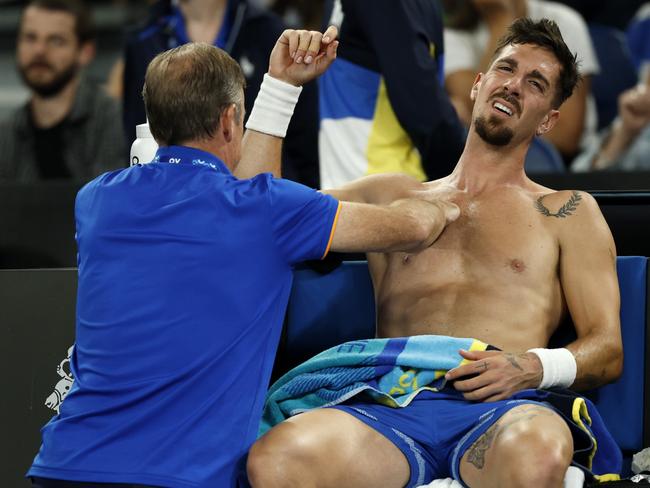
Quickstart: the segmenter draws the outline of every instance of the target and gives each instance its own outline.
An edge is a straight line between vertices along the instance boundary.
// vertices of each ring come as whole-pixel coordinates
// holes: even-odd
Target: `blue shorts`
[[[406,487],[413,487],[428,483],[435,479],[451,477],[463,484],[459,472],[461,459],[466,450],[492,425],[509,410],[523,404],[541,405],[553,409],[546,403],[520,399],[484,403],[468,402],[459,391],[448,388],[440,392],[422,391],[406,408],[394,408],[374,403],[364,403],[357,398],[343,404],[332,407],[343,411],[352,415],[388,438],[406,457],[410,466],[410,479]]]

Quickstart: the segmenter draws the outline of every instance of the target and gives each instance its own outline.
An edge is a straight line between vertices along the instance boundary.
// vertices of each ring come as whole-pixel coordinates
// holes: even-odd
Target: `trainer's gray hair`
[[[189,141],[209,139],[214,135],[220,124],[220,118],[224,110],[235,103],[237,121],[241,120],[243,104],[243,89],[245,85],[245,79],[239,64],[224,51],[206,43],[189,43],[164,52],[156,56],[149,65],[146,73],[144,87],[142,92],[151,133],[160,145],[180,145]]]

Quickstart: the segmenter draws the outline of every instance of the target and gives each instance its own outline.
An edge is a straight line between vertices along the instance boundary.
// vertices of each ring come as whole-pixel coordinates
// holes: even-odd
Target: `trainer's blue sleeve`
[[[276,244],[287,261],[292,264],[307,260],[324,258],[328,252],[335,228],[340,206],[338,200],[303,185],[287,180],[269,177],[268,184],[272,231]]]

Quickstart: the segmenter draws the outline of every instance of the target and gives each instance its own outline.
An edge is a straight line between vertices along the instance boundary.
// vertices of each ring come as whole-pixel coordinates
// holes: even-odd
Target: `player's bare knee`
[[[249,481],[254,488],[267,488],[279,486],[287,487],[296,486],[309,486],[305,477],[304,469],[310,454],[309,443],[294,433],[289,432],[290,428],[282,424],[256,442],[252,447],[249,453],[247,463],[247,473]]]
[[[254,445],[249,454],[247,462],[247,473],[250,484],[254,488],[265,488],[299,486],[297,467],[296,464],[297,460],[292,460],[287,452],[283,450],[273,451],[259,445]]]
[[[568,428],[564,422],[554,411],[541,407],[522,408],[522,409],[509,417],[502,419],[499,431],[495,443],[495,448],[499,453],[499,458],[507,461],[504,465],[503,477],[510,480],[509,486],[529,486],[556,487],[560,486],[571,460],[573,449],[572,437]]]
[[[272,461],[272,452],[265,446],[263,441],[257,441],[251,448],[248,455],[246,466],[247,475],[251,485],[256,488],[265,486],[264,483],[265,479],[263,475],[267,467]]]
[[[563,479],[571,460],[565,456],[563,450],[555,443],[538,442],[526,443],[520,446],[521,453],[515,458],[511,458],[511,462],[504,464],[504,470],[500,478],[509,482],[504,486],[520,487],[529,486],[556,488],[562,486]]]

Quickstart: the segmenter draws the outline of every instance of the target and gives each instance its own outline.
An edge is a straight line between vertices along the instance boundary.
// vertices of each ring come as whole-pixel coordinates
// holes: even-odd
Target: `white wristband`
[[[297,87],[277,79],[265,73],[264,78],[257,96],[252,110],[246,124],[246,128],[270,135],[284,138],[296,104],[303,87]]]
[[[574,383],[577,372],[577,366],[574,355],[566,348],[551,349],[539,348],[535,348],[527,351],[536,354],[539,358],[543,368],[543,377],[539,388],[543,389],[547,388],[556,387],[568,388]]]

